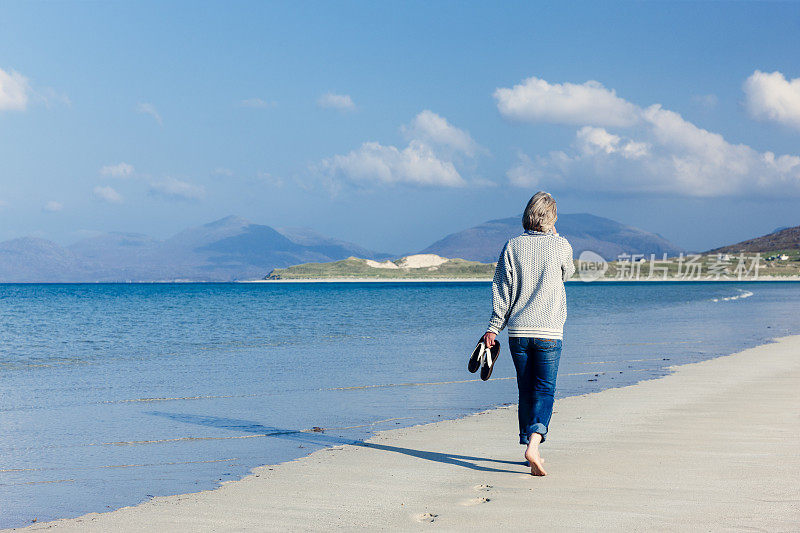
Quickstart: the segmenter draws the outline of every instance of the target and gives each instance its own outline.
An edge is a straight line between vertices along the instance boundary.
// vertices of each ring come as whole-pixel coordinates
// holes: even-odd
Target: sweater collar
[[[549,232],[542,232],[534,230],[527,230],[526,229],[525,234],[536,236],[553,235],[555,235],[555,233],[551,231]]]

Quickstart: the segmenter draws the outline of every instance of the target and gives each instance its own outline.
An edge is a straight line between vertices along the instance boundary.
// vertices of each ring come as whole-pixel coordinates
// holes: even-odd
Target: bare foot
[[[525,451],[525,457],[531,469],[531,475],[538,476],[546,476],[547,474],[543,467],[544,461],[539,454],[538,445],[530,444]]]

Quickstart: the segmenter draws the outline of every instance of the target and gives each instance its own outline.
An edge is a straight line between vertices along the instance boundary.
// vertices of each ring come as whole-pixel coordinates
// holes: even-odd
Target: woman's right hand
[[[496,336],[496,334],[492,332],[488,331],[487,331],[483,337],[483,341],[486,347],[491,348],[494,344]]]

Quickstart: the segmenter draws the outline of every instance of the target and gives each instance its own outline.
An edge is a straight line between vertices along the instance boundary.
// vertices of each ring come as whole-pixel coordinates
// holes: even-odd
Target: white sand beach
[[[522,462],[522,447],[516,443],[516,411],[514,407],[497,409],[456,420],[379,433],[362,446],[348,445],[322,450],[290,463],[256,468],[250,476],[210,491],[160,498],[112,512],[29,526],[30,531],[273,531],[344,530],[480,531],[515,530],[694,530],[713,531],[739,529],[770,531],[800,530],[800,350],[800,336],[794,336],[728,356],[676,367],[671,375],[630,386],[558,400],[547,440],[541,447],[549,475],[543,478],[531,477]]]

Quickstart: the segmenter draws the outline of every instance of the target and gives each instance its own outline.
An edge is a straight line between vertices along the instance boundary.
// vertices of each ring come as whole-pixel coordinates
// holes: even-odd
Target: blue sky
[[[561,212],[591,212],[660,233],[683,247],[703,250],[800,222],[800,3],[579,3],[559,4],[434,2],[211,3],[207,2],[3,2],[0,6],[0,240],[32,234],[66,244],[101,231],[130,231],[164,237],[189,226],[234,214],[272,226],[307,226],[326,234],[394,253],[417,251],[444,235],[490,219],[518,215],[530,195],[542,188],[556,195]]]

